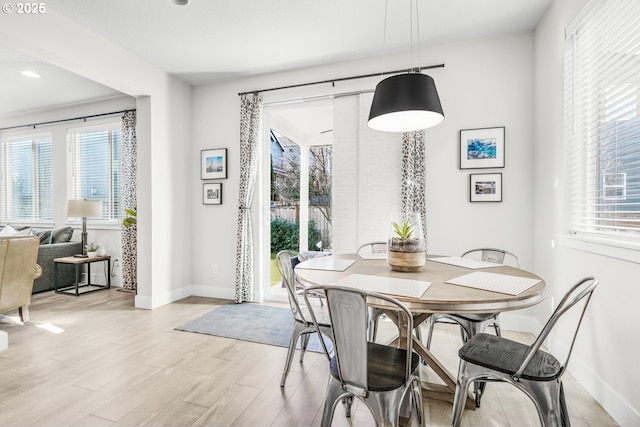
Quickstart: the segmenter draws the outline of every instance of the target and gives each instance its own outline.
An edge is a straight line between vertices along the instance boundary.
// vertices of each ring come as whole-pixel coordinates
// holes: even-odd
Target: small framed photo
[[[470,202],[502,202],[502,173],[494,173],[492,174],[470,174]]]
[[[460,131],[460,169],[501,168],[505,167],[505,156],[504,152],[505,146],[505,127],[496,127],[492,128],[470,129]]]
[[[214,179],[227,179],[227,151],[226,147],[221,149],[209,149],[201,151],[201,180]]]
[[[203,205],[222,205],[222,183],[204,183],[203,186]]]

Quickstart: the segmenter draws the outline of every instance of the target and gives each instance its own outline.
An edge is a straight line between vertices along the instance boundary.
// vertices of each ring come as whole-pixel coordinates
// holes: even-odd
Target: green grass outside
[[[276,265],[275,258],[276,254],[271,254],[270,267],[270,282],[271,286],[275,285],[281,282],[282,278],[279,271],[278,270]]]

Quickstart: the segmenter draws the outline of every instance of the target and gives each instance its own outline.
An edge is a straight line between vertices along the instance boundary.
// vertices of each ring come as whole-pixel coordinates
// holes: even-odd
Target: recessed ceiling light
[[[178,5],[187,5],[189,0],[172,0],[173,2],[174,3]]]
[[[33,71],[27,70],[23,70],[25,71],[20,72],[24,75],[28,77],[35,78],[40,78],[41,76],[37,73]]]

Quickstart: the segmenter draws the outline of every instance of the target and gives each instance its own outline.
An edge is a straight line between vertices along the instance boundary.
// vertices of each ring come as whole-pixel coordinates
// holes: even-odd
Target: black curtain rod
[[[97,114],[65,119],[56,120],[45,122],[13,126],[9,127],[0,128],[0,131],[15,129],[26,127],[31,127],[34,129],[38,126],[79,120],[83,120],[100,117],[113,115],[122,114],[132,111],[136,111],[136,109],[128,109],[124,110],[106,113]]]
[[[379,76],[383,76],[387,74],[394,74],[403,73],[409,71],[406,69],[401,69],[403,70],[398,70],[381,73],[377,73],[332,79],[321,81],[312,82],[279,87],[243,92],[237,94],[240,96],[253,93],[256,94],[261,92],[265,92],[313,85],[329,83],[333,83],[343,81]],[[414,68],[413,70],[419,72],[426,69],[442,68],[446,65],[442,64],[436,64],[438,65],[433,65]]]

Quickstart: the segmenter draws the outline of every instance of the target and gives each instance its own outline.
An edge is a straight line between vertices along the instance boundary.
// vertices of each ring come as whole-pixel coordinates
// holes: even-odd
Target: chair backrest
[[[462,254],[462,257],[466,257],[483,260],[483,261],[506,265],[518,268],[520,267],[518,257],[514,254],[506,250],[494,248],[479,248],[467,251]]]
[[[378,241],[376,242],[369,242],[361,245],[357,252],[358,254],[365,253],[385,253],[388,251],[387,247],[387,243],[382,241]]]
[[[282,277],[283,285],[284,283],[286,289],[290,306],[295,319],[297,320],[306,322],[311,320],[305,318],[301,309],[296,288],[296,283],[294,269],[294,264],[296,264],[300,261],[298,252],[291,250],[282,250],[276,256],[276,265]]]
[[[571,342],[561,367],[560,375],[562,375],[566,369],[581,323],[593,292],[598,284],[598,280],[593,277],[586,277],[571,287],[557,306],[554,312],[547,322],[545,326],[532,345],[530,350],[520,368],[513,377],[520,378],[525,369],[536,353],[540,348],[559,319],[573,307],[581,303],[581,310],[579,314],[575,319],[572,334]]]
[[[399,323],[403,329],[400,337],[406,337],[406,361],[405,378],[407,382],[411,376],[411,363],[413,319],[411,313],[405,305],[393,298],[383,295],[345,287],[327,285],[309,287],[304,290],[304,297],[309,307],[308,298],[315,293],[324,292],[329,313],[333,335],[333,344],[341,382],[346,390],[359,395],[366,395],[368,388],[368,374],[369,370],[367,354],[368,350],[367,331],[368,321],[368,301],[374,301],[378,304],[383,304],[398,315],[400,319]],[[325,343],[321,340],[326,356],[330,357]],[[315,314],[311,309],[312,320],[318,326]]]
[[[37,263],[37,257],[39,246],[39,239],[33,236],[25,237],[19,237],[9,236],[0,239],[0,309],[5,310],[26,306],[30,304],[33,287],[33,282],[36,277],[38,268]]]

